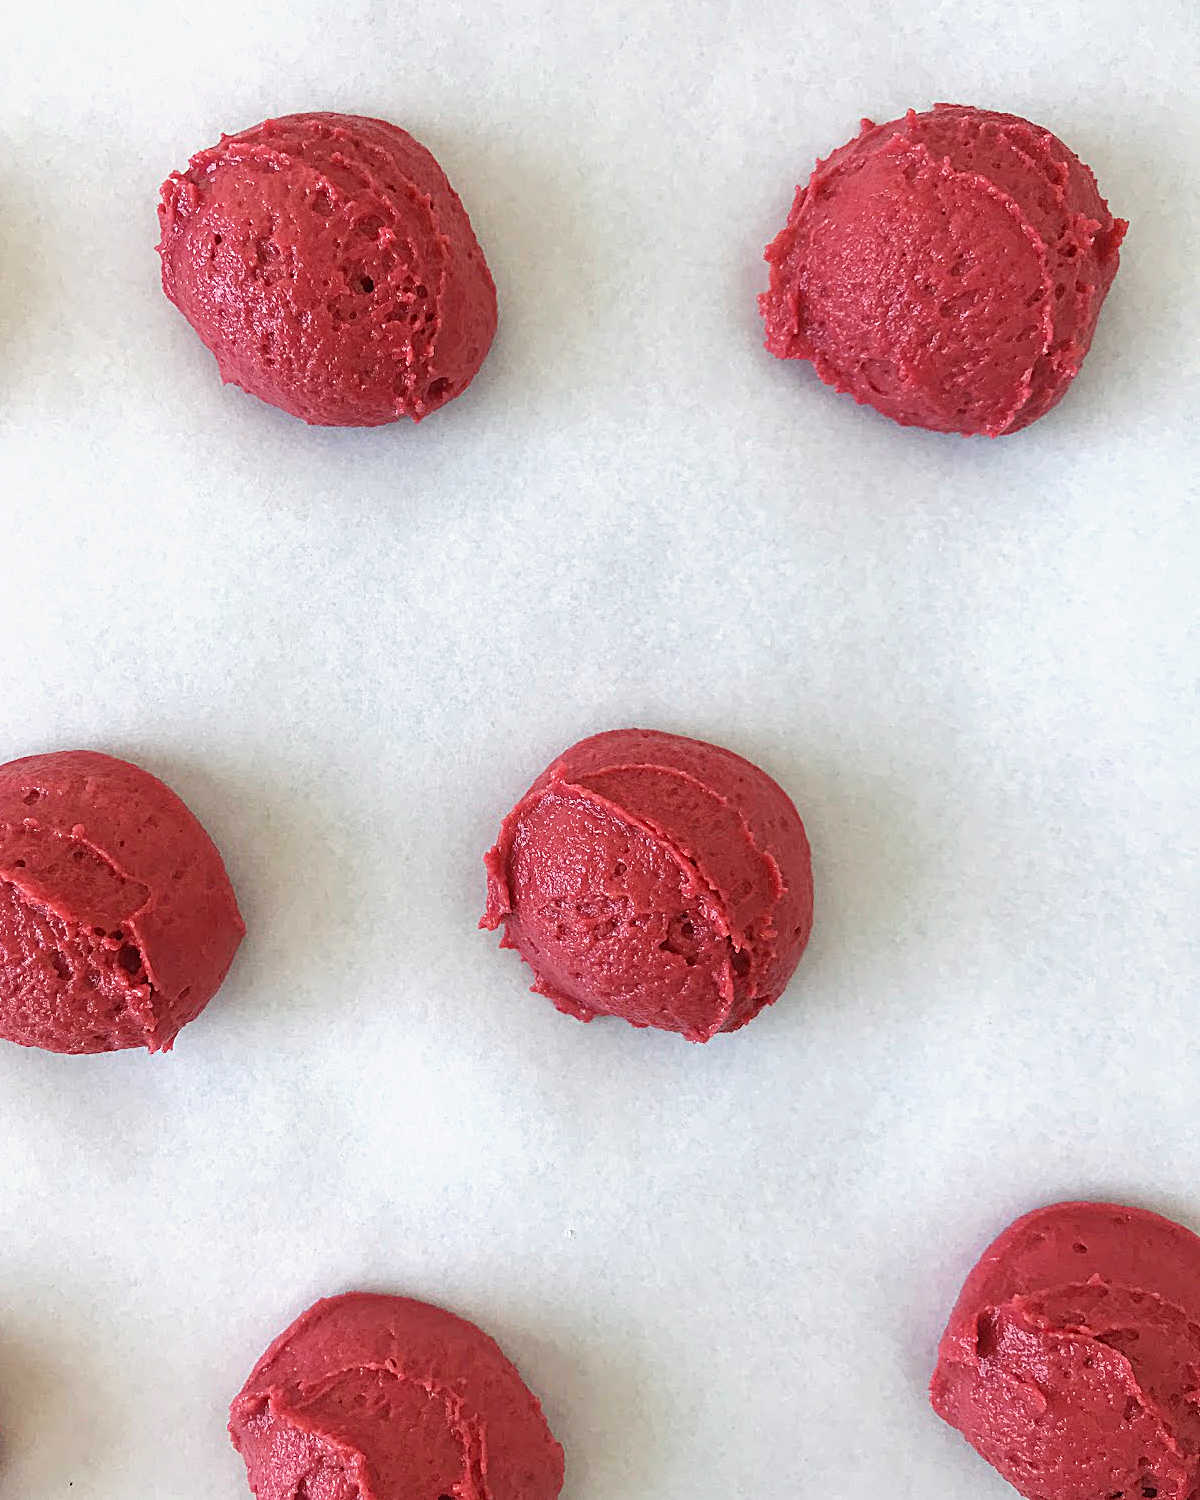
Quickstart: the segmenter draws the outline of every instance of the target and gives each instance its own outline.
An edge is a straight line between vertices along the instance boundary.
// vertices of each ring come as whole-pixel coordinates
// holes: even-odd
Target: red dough
[[[545,771],[505,819],[497,843],[487,854],[488,896],[482,927],[505,929],[501,946],[517,949],[536,974],[535,991],[549,997],[560,1010],[586,1021],[605,1013],[702,1041],[745,1024],[782,993],[804,950],[811,929],[813,896],[809,847],[801,819],[787,795],[762,771],[727,749],[656,731],[630,729],[598,734],[570,748]]]
[[[765,252],[771,267],[769,290],[760,298],[768,350],[779,357],[810,360],[822,380],[898,422],[940,431],[997,436],[1026,427],[1060,401],[1089,349],[1100,308],[1118,267],[1125,222],[1112,217],[1090,170],[1051,133],[1019,117],[952,104],[879,125],[864,119],[859,136],[817,165],[806,187],[798,189],[787,224]]]
[[[175,173],[164,183],[159,209],[163,288],[216,357],[223,379],[314,425],[376,426],[407,417],[418,421],[463,391],[478,371],[496,331],[495,287],[465,210],[433,156],[405,131],[383,121],[340,114],[299,114],[264,122],[194,156],[185,173]]]
[[[1061,1203],[1017,1220],[991,1245],[965,1283],[940,1345],[931,1391],[933,1408],[1030,1500],[1193,1500],[1200,1472],[1200,1239],[1177,1224],[1143,1210],[1096,1203]]]
[[[231,1405],[229,1431],[246,1464],[249,1484],[258,1500],[491,1500],[555,1500],[564,1479],[563,1451],[549,1430],[539,1404],[495,1342],[474,1325],[436,1307],[394,1296],[353,1293],[317,1302],[272,1343]]]
[[[138,767],[102,754],[80,751],[27,757],[0,767],[0,1038],[63,1053],[92,1053],[143,1046],[152,1051],[169,1050],[179,1029],[198,1015],[222,983],[245,930],[221,857],[197,819],[166,785]]]

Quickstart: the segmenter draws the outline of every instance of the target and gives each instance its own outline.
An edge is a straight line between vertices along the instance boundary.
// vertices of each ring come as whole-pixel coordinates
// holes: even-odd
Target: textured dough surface
[[[384,121],[348,115],[312,113],[273,119],[222,140],[165,181],[159,207],[163,288],[216,357],[222,378],[313,425],[376,426],[407,417],[418,421],[463,391],[480,368],[498,323],[494,284],[462,203],[432,155],[408,133]]]
[[[591,737],[570,748],[543,773],[504,821],[496,844],[485,857],[489,889],[483,927],[505,927],[501,946],[515,948],[535,972],[535,990],[583,1021],[605,1014],[672,1031],[699,1042],[743,1025],[779,996],[798,964],[812,926],[812,883],[809,847],[801,819],[787,795],[760,769],[721,747],[652,730],[617,730]]]
[[[771,282],[760,300],[768,350],[780,358],[809,360],[822,380],[900,423],[950,432],[996,436],[1028,426],[1061,400],[1090,347],[1099,312],[1119,265],[1119,247],[1128,226],[1110,214],[1089,168],[1050,132],[1016,116],[954,105],[942,105],[879,125],[864,119],[860,135],[817,165],[807,185],[798,189],[786,226],[766,250]]]
[[[538,1402],[494,1341],[471,1323],[428,1304],[393,1296],[353,1293],[317,1302],[270,1345],[231,1406],[229,1431],[246,1464],[249,1483],[258,1500],[554,1500],[563,1485],[563,1452],[550,1432]]]
[[[245,930],[221,857],[197,820],[169,787],[136,766],[95,752],[77,751],[27,757],[0,767],[0,1038],[57,1052],[90,1053],[145,1046],[151,1051],[168,1050],[181,1027],[198,1015],[222,983]]]
[[[989,1247],[967,1280],[942,1338],[930,1392],[933,1407],[1029,1500],[1193,1500],[1200,1475],[1200,1239],[1182,1227],[1145,1210],[1097,1203],[1064,1203],[1034,1212],[1013,1224]]]

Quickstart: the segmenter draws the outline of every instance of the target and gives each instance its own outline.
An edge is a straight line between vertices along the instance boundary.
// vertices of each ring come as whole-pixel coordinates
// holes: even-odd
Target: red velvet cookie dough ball
[[[1088,351],[1102,302],[1116,273],[1127,223],[1112,217],[1089,168],[1050,132],[1019,117],[954,104],[879,125],[864,119],[859,136],[817,165],[806,187],[798,188],[786,226],[768,248],[770,288],[760,299],[768,351],[781,358],[810,360],[822,380],[898,422],[939,431],[996,436],[1025,428],[1061,400]]]
[[[597,734],[566,751],[541,775],[504,821],[496,844],[485,857],[489,889],[482,927],[505,926],[501,946],[515,948],[535,972],[534,990],[583,1021],[605,1013],[702,1041],[745,1024],[781,994],[801,957],[811,930],[813,895],[809,846],[801,819],[786,793],[761,770],[725,748],[665,733],[631,729]]]
[[[986,1251],[964,1285],[940,1344],[931,1390],[933,1408],[1029,1500],[1193,1500],[1200,1477],[1200,1413],[1195,1392],[1200,1359],[1200,1238],[1169,1220],[1139,1209],[1100,1203],[1062,1203],[1031,1213],[1010,1226]]]
[[[222,378],[311,424],[374,427],[405,417],[419,420],[461,393],[479,370],[496,330],[495,287],[465,210],[434,157],[407,132],[377,119],[316,112],[268,120],[194,156],[185,172],[172,174],[163,186],[159,209],[163,288],[216,357]]]
[[[353,1293],[317,1302],[270,1345],[231,1406],[229,1430],[257,1500],[515,1500],[555,1500],[564,1478],[563,1452],[548,1428],[539,1403],[494,1341],[471,1323],[430,1305],[394,1296]]]
[[[143,1046],[152,1051],[169,1050],[179,1030],[200,1013],[223,981],[245,929],[220,854],[191,812],[161,781],[135,766],[99,753],[76,751],[27,757],[0,767],[0,1038],[63,1053],[92,1053]]]

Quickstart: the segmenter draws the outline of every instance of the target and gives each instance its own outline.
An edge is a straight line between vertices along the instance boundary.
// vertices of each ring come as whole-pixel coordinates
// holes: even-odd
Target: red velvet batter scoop
[[[955,105],[941,105],[878,126],[865,119],[858,137],[818,164],[806,187],[798,188],[787,224],[765,252],[771,267],[769,289],[760,299],[768,350],[779,357],[810,360],[822,380],[900,423],[950,432],[996,436],[1021,430],[1061,400],[1089,349],[1101,306],[1118,268],[1119,247],[1128,226],[1110,214],[1089,168],[1049,131],[1016,116]]]
[[[728,750],[699,741],[648,730],[619,730],[596,735],[570,748],[541,775],[504,821],[496,844],[485,857],[489,888],[482,927],[505,928],[501,946],[517,949],[536,974],[534,990],[585,1022],[602,1013],[680,1033],[697,1042],[742,1026],[782,993],[807,943],[812,923],[812,883],[809,847],[801,819],[786,793],[762,771]]]
[[[564,1479],[563,1452],[547,1426],[539,1403],[494,1341],[472,1324],[436,1307],[401,1297],[352,1293],[318,1302],[278,1337],[259,1361],[231,1407],[229,1429],[234,1446],[245,1460],[250,1487],[258,1500],[551,1500],[558,1496]]]
[[[463,391],[478,371],[498,325],[494,284],[465,210],[434,157],[407,132],[382,120],[316,112],[268,120],[194,156],[185,172],[172,174],[163,186],[159,210],[163,288],[217,359],[222,378],[312,424],[374,427],[406,416],[418,421]]]
[[[245,930],[223,862],[207,834],[182,801],[159,780],[134,765],[95,752],[73,751],[28,757],[0,767],[0,1038],[63,1053],[92,1053],[143,1046],[152,1051],[169,1050],[179,1029],[198,1015],[222,983]]]
[[[965,1283],[940,1345],[930,1393],[933,1407],[1029,1500],[1193,1500],[1200,1480],[1200,1239],[1177,1224],[1146,1211],[1107,1204],[1064,1203],[1034,1212],[1013,1224],[991,1245]]]

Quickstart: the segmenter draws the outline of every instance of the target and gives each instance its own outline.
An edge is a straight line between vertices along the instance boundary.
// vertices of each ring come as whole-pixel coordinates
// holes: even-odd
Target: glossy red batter
[[[1037,1211],[1017,1221],[991,1245],[965,1283],[941,1342],[930,1394],[934,1408],[1029,1500],[1193,1500],[1200,1477],[1200,1238],[1169,1220],[1139,1209],[1092,1203],[1064,1203]]]
[[[163,288],[216,357],[222,378],[312,424],[373,427],[406,417],[419,420],[464,391],[478,370],[496,333],[495,287],[465,210],[434,157],[407,132],[380,120],[329,113],[293,115],[264,122],[200,153],[164,183],[159,209]]]
[[[221,857],[197,819],[164,783],[134,765],[95,752],[77,751],[27,757],[0,767],[0,1038],[63,1053],[91,1053],[143,1046],[152,1051],[169,1050],[180,1028],[199,1014],[222,982],[245,930]]]
[[[743,1025],[780,995],[799,961],[811,930],[813,894],[809,848],[802,821],[787,795],[759,768],[721,747],[656,731],[620,730],[596,735],[570,748],[543,773],[504,821],[497,843],[487,854],[488,894],[483,927],[505,926],[502,946],[516,948],[536,974],[535,990],[583,1021],[604,1013],[702,1040]]]
[[[1118,267],[1120,244],[1128,226],[1111,215],[1089,168],[1050,132],[1019,117],[952,104],[878,125],[864,119],[859,136],[817,165],[806,187],[799,188],[786,225],[765,253],[771,267],[769,290],[760,298],[768,350],[779,357],[810,360],[822,380],[900,423],[941,431],[996,436],[1025,428],[1060,401],[1089,349],[1100,308]]]
[[[539,1404],[495,1342],[469,1322],[427,1304],[392,1296],[353,1293],[317,1302],[270,1345],[231,1406],[229,1430],[257,1500],[481,1500],[555,1500],[564,1480],[563,1452],[548,1428]]]

